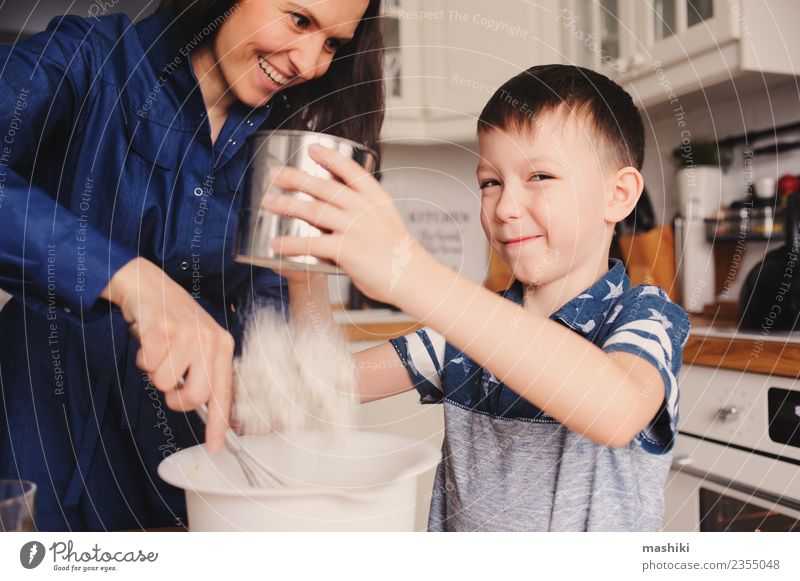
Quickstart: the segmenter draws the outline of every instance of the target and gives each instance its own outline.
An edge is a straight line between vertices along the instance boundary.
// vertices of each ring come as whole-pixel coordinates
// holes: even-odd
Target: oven
[[[679,432],[665,494],[665,515],[662,530],[667,531],[733,532],[737,531],[800,532],[800,382],[787,378],[698,366],[686,366],[680,377],[681,396]]]

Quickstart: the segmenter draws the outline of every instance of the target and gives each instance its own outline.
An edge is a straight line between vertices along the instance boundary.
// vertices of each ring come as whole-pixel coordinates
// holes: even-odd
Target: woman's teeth
[[[272,67],[269,64],[263,57],[259,57],[258,61],[261,68],[264,72],[271,80],[277,84],[282,86],[288,83],[290,79],[288,79],[282,75]]]

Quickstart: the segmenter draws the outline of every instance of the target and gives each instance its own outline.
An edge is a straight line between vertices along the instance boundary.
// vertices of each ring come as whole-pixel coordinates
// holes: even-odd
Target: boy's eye
[[[297,13],[291,13],[291,17],[294,23],[297,27],[301,29],[305,29],[309,27],[311,23],[309,19],[301,14]]]
[[[548,179],[552,179],[552,176],[542,173],[535,173],[530,177],[530,181],[543,181]]]
[[[481,182],[480,183],[479,188],[482,190],[500,185],[498,181],[493,179],[488,179]]]

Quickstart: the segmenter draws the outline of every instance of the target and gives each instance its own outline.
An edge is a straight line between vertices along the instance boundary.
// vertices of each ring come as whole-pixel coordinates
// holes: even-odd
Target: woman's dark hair
[[[644,157],[644,130],[642,118],[630,95],[619,85],[600,73],[578,66],[552,64],[532,67],[509,80],[492,96],[482,111],[478,123],[478,133],[492,129],[511,130],[533,129],[539,114],[554,111],[563,106],[570,112],[585,113],[590,119],[598,136],[609,152],[608,161],[617,169],[630,166],[641,170]]]
[[[365,13],[356,30],[353,40],[338,49],[326,74],[316,79],[297,85],[278,94],[281,112],[275,106],[268,122],[272,128],[305,129],[324,132],[353,140],[379,151],[378,144],[384,117],[383,41],[380,13],[382,0],[370,0]],[[209,35],[210,24],[221,22],[237,4],[238,0],[161,0],[159,7],[171,9],[184,36],[189,39],[202,37],[202,44],[213,41],[217,27]]]

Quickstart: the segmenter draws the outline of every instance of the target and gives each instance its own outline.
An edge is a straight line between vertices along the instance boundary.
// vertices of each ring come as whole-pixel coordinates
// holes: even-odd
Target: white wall
[[[477,143],[468,145],[452,144],[408,146],[389,144],[383,146],[381,169],[383,186],[392,194],[412,236],[444,263],[475,283],[482,284],[486,277],[489,251],[488,243],[480,226],[480,194],[475,176],[477,162]],[[349,279],[340,275],[329,279],[331,299],[334,303],[346,303]]]
[[[480,194],[475,176],[475,169],[478,163],[477,146],[452,144],[413,146],[388,144],[384,147],[382,169],[384,187],[392,193],[412,235],[428,249],[438,249],[441,260],[474,282],[482,283],[486,276],[488,257],[488,244],[480,226]]]
[[[660,111],[657,116],[644,112],[647,136],[644,175],[659,221],[672,220],[677,210],[677,196],[675,192],[675,167],[671,155],[673,149],[680,145],[682,131],[688,130],[692,138],[720,140],[730,136],[792,122],[800,121],[800,90],[793,79],[776,89],[756,91],[735,95],[724,101],[712,100],[703,104],[697,97],[689,100],[685,110],[685,127],[679,127],[676,115]],[[785,173],[800,174],[800,149],[775,156],[755,157],[752,164],[752,179],[767,176],[779,177]],[[743,145],[737,148],[737,156],[732,167],[723,177],[723,191],[721,197],[712,192],[715,202],[725,204],[744,197],[745,185]],[[781,141],[800,139],[800,134],[779,136]],[[750,145],[757,147],[770,144],[773,140],[765,139]]]

